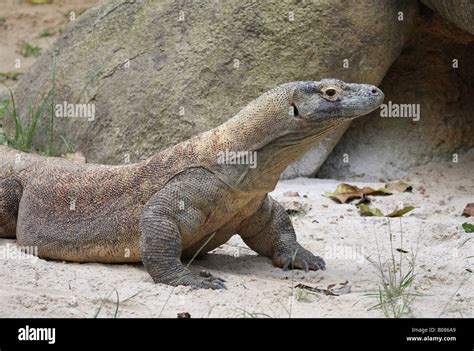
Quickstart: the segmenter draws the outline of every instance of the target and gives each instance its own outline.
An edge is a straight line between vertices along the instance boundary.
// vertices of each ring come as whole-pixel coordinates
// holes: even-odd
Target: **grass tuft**
[[[33,46],[29,43],[22,41],[24,42],[20,42],[19,47],[17,52],[22,56],[26,58],[31,57],[37,57],[41,55],[42,51],[41,47]]]
[[[49,94],[41,98],[39,104],[36,106],[28,106],[26,119],[29,124],[24,124],[17,110],[13,93],[7,85],[3,83],[3,84],[8,90],[10,98],[0,102],[0,139],[4,141],[4,144],[24,152],[31,152],[32,148],[33,139],[36,133],[38,124],[41,117],[42,117]],[[10,137],[3,132],[3,123],[7,113],[13,121],[15,126],[14,136]]]
[[[39,37],[42,38],[49,37],[53,36],[53,33],[49,31],[50,30],[46,28],[41,31],[40,30]]]
[[[378,302],[368,309],[373,310],[377,309],[382,311],[385,317],[390,318],[399,318],[412,315],[411,305],[416,297],[422,296],[422,294],[415,291],[414,286],[416,278],[416,274],[415,270],[416,266],[417,252],[411,250],[409,258],[404,258],[402,251],[397,252],[393,245],[393,234],[389,223],[389,230],[391,257],[386,262],[382,262],[377,237],[376,239],[378,254],[378,261],[376,262],[367,257],[367,259],[376,269],[380,280],[378,290],[372,293],[366,295],[375,298]],[[400,220],[400,247],[402,247],[403,241],[403,231],[401,225],[401,217]],[[407,263],[407,268],[404,269],[403,262]],[[398,253],[400,258],[395,258]]]
[[[18,80],[19,76],[23,73],[19,72],[0,72],[0,83],[1,81],[10,80]]]
[[[11,89],[3,82],[0,82],[8,89],[9,97],[0,101],[0,144],[8,146],[24,152],[32,152],[34,147],[33,143],[39,126],[44,123],[49,135],[48,146],[44,149],[35,150],[44,155],[49,156],[55,156],[56,154],[53,148],[54,136],[54,118],[55,85],[56,73],[55,62],[53,58],[52,81],[52,87],[47,94],[42,95],[38,103],[28,106],[26,112],[26,116],[22,118],[19,113],[15,102],[15,98]],[[11,136],[7,135],[3,128],[6,117],[11,118],[15,127],[14,134]],[[49,119],[45,118],[47,115],[49,111]]]

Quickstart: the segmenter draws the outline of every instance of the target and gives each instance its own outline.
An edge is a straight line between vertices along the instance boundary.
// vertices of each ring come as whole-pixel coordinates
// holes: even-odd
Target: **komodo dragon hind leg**
[[[10,179],[0,179],[0,238],[16,238],[16,229],[19,205],[22,194],[22,186],[16,180],[8,178]]]
[[[261,255],[271,258],[276,266],[283,268],[285,270],[290,269],[319,270],[325,270],[325,263],[322,258],[313,254],[298,243],[296,239],[296,235],[289,216],[282,205],[267,195],[267,196],[260,209],[252,216],[242,223],[238,231],[245,243],[252,249]]]
[[[147,271],[152,277],[155,283],[162,283],[174,286],[183,285],[199,288],[226,289],[223,279],[217,278],[208,273],[198,274],[191,271],[181,263],[182,243],[182,236],[180,232],[180,227],[194,231],[204,219],[201,211],[191,206],[184,211],[179,211],[179,202],[184,201],[189,203],[186,198],[187,194],[179,184],[174,183],[165,187],[153,196],[145,206],[140,223],[141,230],[139,246],[143,263]]]

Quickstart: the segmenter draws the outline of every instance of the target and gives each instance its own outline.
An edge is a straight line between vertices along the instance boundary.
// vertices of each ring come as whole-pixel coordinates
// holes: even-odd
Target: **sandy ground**
[[[284,271],[272,266],[269,259],[257,256],[236,235],[231,241],[191,265],[193,270],[207,270],[227,280],[228,291],[194,290],[187,287],[174,288],[154,283],[141,265],[79,264],[47,261],[28,256],[19,257],[14,240],[0,240],[0,275],[2,283],[0,287],[0,317],[125,317],[176,317],[179,312],[189,312],[192,317],[242,317],[251,315],[278,317],[383,317],[381,310],[368,310],[378,301],[366,295],[377,289],[380,283],[376,269],[365,257],[376,259],[381,254],[383,264],[391,257],[388,218],[361,217],[354,204],[337,204],[321,194],[334,190],[339,180],[301,179],[281,181],[273,193],[274,197],[286,204],[296,201],[306,208],[306,212],[292,217],[299,240],[308,249],[323,256],[327,264],[327,270],[318,272]],[[412,316],[417,317],[474,317],[474,293],[473,264],[474,240],[465,242],[474,235],[465,233],[461,226],[463,222],[474,223],[473,219],[460,216],[466,204],[474,201],[474,149],[457,163],[433,163],[413,171],[405,180],[414,186],[413,193],[397,193],[384,197],[373,197],[372,205],[387,213],[401,203],[418,207],[401,219],[390,219],[390,225],[394,239],[394,249],[402,247],[407,251],[414,249],[417,253],[414,292],[421,294],[412,304]],[[351,285],[351,293],[338,296],[313,293],[298,299],[297,289],[291,288],[300,283],[321,288],[346,281]],[[407,272],[409,255],[395,251],[397,265],[402,255],[402,271]],[[380,187],[384,183],[366,183],[356,182],[358,186]],[[284,196],[287,191],[299,192],[300,198]],[[400,244],[401,231],[404,243]]]

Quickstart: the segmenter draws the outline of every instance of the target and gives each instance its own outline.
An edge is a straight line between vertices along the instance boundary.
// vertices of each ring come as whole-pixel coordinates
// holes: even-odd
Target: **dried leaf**
[[[466,217],[474,216],[474,203],[468,203],[464,209],[462,215]]]
[[[403,253],[407,253],[409,252],[401,248],[396,248],[396,251]]]
[[[406,192],[410,192],[414,189],[413,188],[412,186],[401,181],[395,181],[397,182],[386,183],[385,188],[389,190],[390,191]]]
[[[341,184],[339,184],[334,192],[327,192],[326,191],[325,196],[329,197],[337,202],[342,203],[346,203],[356,198],[360,198],[364,196],[363,195],[360,190],[362,190],[354,186],[344,183]]]
[[[375,216],[380,217],[384,216],[380,209],[376,208],[371,208],[367,206],[368,205],[361,203],[363,204],[358,205],[358,207],[361,213],[361,215],[366,216]]]
[[[363,198],[367,195],[391,195],[391,192],[384,188],[376,189],[369,187],[359,188],[346,183],[339,184],[334,192],[326,192],[324,195],[334,200],[339,203],[345,203],[349,202],[354,199],[359,198]]]
[[[400,217],[416,208],[412,206],[408,206],[403,208],[392,212],[386,215],[386,217]]]
[[[377,190],[370,187],[365,187],[361,189],[361,192],[365,195],[382,196],[391,195],[392,193],[386,188],[381,188],[377,189]]]
[[[385,215],[383,213],[380,209],[376,208],[371,208],[365,204],[362,203],[357,206],[359,208],[361,215],[366,216],[372,216],[383,217],[381,216],[390,217],[400,217],[416,208],[412,206],[408,206]]]
[[[474,224],[471,224],[466,222],[462,224],[462,226],[466,233],[474,233]]]

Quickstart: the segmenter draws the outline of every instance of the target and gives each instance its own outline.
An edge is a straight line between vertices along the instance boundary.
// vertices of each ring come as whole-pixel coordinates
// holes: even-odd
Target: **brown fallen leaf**
[[[334,192],[327,192],[326,191],[325,196],[329,197],[337,202],[341,203],[345,203],[353,199],[357,198],[361,198],[363,195],[360,190],[360,189],[354,186],[344,183],[341,184],[339,184]]]
[[[384,188],[376,189],[369,187],[359,188],[355,186],[345,183],[339,184],[334,192],[325,192],[324,195],[330,198],[339,203],[345,203],[349,202],[354,199],[359,198],[363,198],[367,195],[379,196],[382,195],[391,195],[391,192]]]
[[[384,188],[374,189],[370,187],[363,187],[361,191],[364,195],[383,196],[390,195],[392,194],[388,189]]]
[[[385,188],[391,191],[406,192],[411,192],[413,189],[414,188],[410,185],[401,181],[396,181],[394,182],[386,183],[385,186]]]
[[[464,209],[462,215],[466,217],[474,216],[474,203],[468,203]]]
[[[386,217],[400,217],[407,213],[411,211],[416,208],[413,206],[408,206],[403,208],[392,212],[386,215]]]
[[[363,203],[362,203],[356,206],[359,208],[361,216],[370,216],[383,217],[381,216],[390,217],[400,217],[409,212],[416,208],[412,206],[408,206],[398,210],[396,210],[386,215],[384,215],[382,211],[380,209],[376,208],[371,208],[365,204]]]

